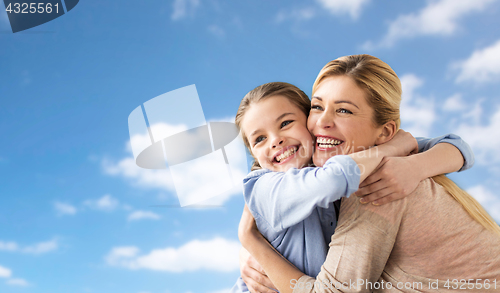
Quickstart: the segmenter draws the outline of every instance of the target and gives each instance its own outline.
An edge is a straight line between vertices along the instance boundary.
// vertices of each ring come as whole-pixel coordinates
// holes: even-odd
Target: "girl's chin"
[[[284,164],[280,165],[276,165],[274,166],[277,171],[281,172],[285,172],[290,169],[293,168],[301,169],[302,168],[307,167],[310,165],[311,161],[309,160],[307,161],[295,161],[287,162]]]

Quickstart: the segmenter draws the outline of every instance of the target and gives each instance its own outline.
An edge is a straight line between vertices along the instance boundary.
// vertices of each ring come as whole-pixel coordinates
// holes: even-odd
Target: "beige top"
[[[438,184],[431,179],[423,180],[414,192],[404,199],[381,206],[361,205],[356,195],[342,200],[339,223],[331,241],[329,251],[320,273],[316,279],[306,276],[290,281],[294,292],[468,292],[500,292],[500,237],[486,229],[470,217],[460,204],[456,201]]]

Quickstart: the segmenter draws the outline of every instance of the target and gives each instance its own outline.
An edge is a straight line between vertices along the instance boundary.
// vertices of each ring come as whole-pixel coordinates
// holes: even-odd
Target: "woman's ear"
[[[378,145],[385,143],[392,139],[395,134],[396,134],[397,130],[396,124],[395,121],[390,121],[383,125],[380,133],[378,138],[376,140],[375,144]]]

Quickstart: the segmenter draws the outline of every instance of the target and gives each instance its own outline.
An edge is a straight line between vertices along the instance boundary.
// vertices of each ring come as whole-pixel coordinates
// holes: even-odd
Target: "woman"
[[[243,245],[257,260],[280,292],[310,292],[367,291],[376,290],[389,291],[407,283],[415,283],[418,290],[430,291],[437,286],[441,289],[464,287],[453,279],[474,279],[475,285],[466,288],[498,292],[500,285],[495,288],[484,282],[496,282],[500,275],[500,229],[474,200],[445,177],[435,178],[442,186],[429,179],[422,182],[412,194],[406,198],[383,206],[363,205],[353,197],[343,200],[337,229],[330,245],[330,250],[317,282],[301,273],[274,252],[252,225],[252,219],[248,212],[244,213],[240,228],[240,239]],[[313,88],[312,107],[307,126],[315,136],[324,136],[352,142],[351,149],[357,150],[371,147],[373,142],[366,140],[366,131],[383,121],[388,119],[395,124],[395,131],[399,126],[399,101],[401,92],[400,83],[396,75],[389,66],[378,59],[367,55],[340,58],[327,64],[320,73]],[[315,165],[320,166],[332,155],[347,153],[346,149],[324,149],[318,148],[313,158]],[[341,116],[334,113],[339,104],[352,108],[353,115]],[[391,284],[391,288],[380,288],[381,283]],[[335,286],[339,284],[349,284],[348,288]],[[457,244],[454,240],[462,241]]]

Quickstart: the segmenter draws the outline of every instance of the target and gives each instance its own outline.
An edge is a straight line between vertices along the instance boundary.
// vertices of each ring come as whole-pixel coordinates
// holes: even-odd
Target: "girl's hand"
[[[251,292],[254,293],[272,293],[276,292],[266,287],[274,288],[273,284],[265,274],[264,271],[258,262],[245,250],[243,248],[240,252],[240,265],[242,278]],[[265,241],[265,240],[258,230],[255,221],[247,206],[245,204],[238,230],[238,236],[244,248],[253,241]]]
[[[416,154],[418,151],[418,144],[415,138],[410,133],[403,130],[399,129],[395,136],[389,141],[379,146],[380,149],[386,150],[385,157],[397,157],[406,156],[410,154]]]
[[[412,163],[412,156],[408,157],[387,157],[383,159],[378,169],[360,184],[360,188],[353,194],[362,198],[360,199],[361,203],[371,203],[375,205],[382,205],[405,197],[412,193],[423,178],[419,175],[424,173],[417,169],[417,164]]]
[[[239,256],[240,268],[241,276],[243,280],[247,286],[250,292],[254,293],[275,293],[277,290],[274,285],[268,277],[263,269],[260,265],[250,254],[245,248],[241,248]]]
[[[255,236],[259,234],[260,234],[256,225],[255,220],[253,217],[246,204],[245,204],[241,219],[240,220],[238,231],[238,236],[240,241],[244,247],[249,239],[250,236]]]

